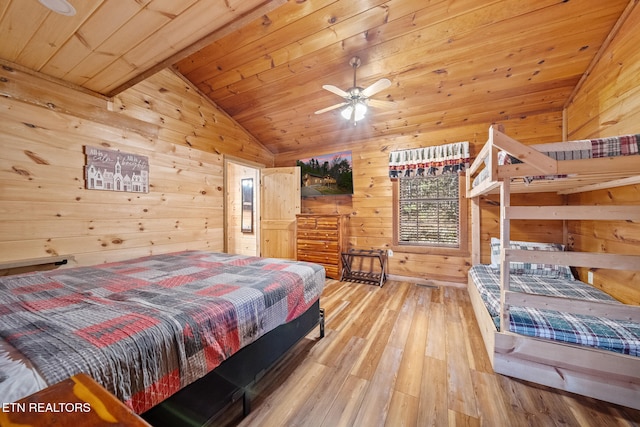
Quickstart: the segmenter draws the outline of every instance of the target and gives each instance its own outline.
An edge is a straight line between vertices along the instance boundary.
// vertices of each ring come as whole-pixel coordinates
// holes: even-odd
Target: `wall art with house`
[[[90,146],[85,146],[86,163],[85,168],[86,189],[132,192],[147,193],[149,190],[149,165],[147,156],[124,153],[119,151]]]

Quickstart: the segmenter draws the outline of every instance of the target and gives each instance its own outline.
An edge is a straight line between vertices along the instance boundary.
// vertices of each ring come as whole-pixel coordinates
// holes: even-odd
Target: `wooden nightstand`
[[[147,423],[90,377],[84,374],[79,374],[24,398],[14,403],[2,402],[0,414],[0,426],[5,427],[17,425],[23,427],[27,426],[42,427],[93,427],[111,425],[115,425],[139,427],[150,427]]]

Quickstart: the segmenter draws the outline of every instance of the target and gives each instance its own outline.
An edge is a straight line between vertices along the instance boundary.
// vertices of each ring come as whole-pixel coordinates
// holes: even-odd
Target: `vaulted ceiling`
[[[566,105],[589,66],[637,0],[357,0],[68,0],[77,9],[73,17],[54,13],[35,0],[0,0],[0,59],[13,63],[110,97],[164,68],[173,67],[275,154],[337,148],[342,144],[371,138],[418,134],[433,128],[471,123],[487,123],[549,111],[559,111]],[[316,111],[343,101],[339,96],[321,88],[329,83],[345,90],[353,85],[353,71],[348,61],[357,55],[363,63],[357,70],[357,85],[365,88],[381,78],[391,79],[391,86],[375,95],[374,99],[394,101],[393,108],[370,108],[365,119],[354,125],[340,116],[338,108],[317,116]]]

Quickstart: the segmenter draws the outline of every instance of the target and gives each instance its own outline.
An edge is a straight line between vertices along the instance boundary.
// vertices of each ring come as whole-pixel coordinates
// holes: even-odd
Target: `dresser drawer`
[[[297,239],[297,248],[298,252],[302,251],[307,252],[332,252],[338,254],[339,250],[338,242],[336,241],[308,240]]]
[[[325,269],[326,277],[333,278],[337,280],[340,279],[341,271],[339,271],[339,269],[337,265],[323,265]]]
[[[299,216],[298,218],[297,216],[297,226],[298,230],[314,230],[316,229],[317,219],[316,217],[303,217]]]
[[[336,217],[320,217],[322,218],[317,218],[316,225],[316,229],[319,230],[334,230],[337,232],[339,224],[339,219]]]
[[[339,266],[334,263],[328,263],[320,262],[317,260],[309,260],[301,258],[298,258],[299,261],[313,262],[314,263],[323,266],[325,270],[325,274],[326,278],[332,278],[337,280],[340,279],[341,274],[341,270]]]
[[[304,239],[315,240],[328,240],[337,241],[339,237],[337,230],[312,230],[298,229],[298,238]]]
[[[308,252],[306,251],[300,252],[300,250],[297,254],[297,260],[302,261],[311,262],[319,264],[331,264],[337,266],[339,258],[339,255],[336,253]]]
[[[339,219],[335,217],[298,217],[297,222],[297,226],[299,230],[333,230],[337,232],[339,225]]]

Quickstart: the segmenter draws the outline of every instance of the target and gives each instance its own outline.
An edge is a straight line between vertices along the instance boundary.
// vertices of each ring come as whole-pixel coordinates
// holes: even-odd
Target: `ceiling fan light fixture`
[[[339,96],[344,98],[343,102],[315,111],[315,114],[320,114],[337,109],[341,108],[340,113],[343,118],[347,120],[352,121],[354,125],[365,117],[369,105],[375,108],[383,108],[388,105],[392,106],[396,104],[391,101],[383,101],[370,99],[370,97],[383,90],[391,86],[391,80],[384,78],[380,79],[371,85],[365,88],[357,86],[356,77],[356,70],[361,64],[360,57],[354,56],[349,63],[353,68],[353,86],[347,90],[343,90],[333,85],[323,85],[322,88]]]
[[[56,13],[67,16],[75,16],[76,12],[75,8],[66,0],[38,0],[41,4]]]
[[[365,117],[367,110],[367,106],[362,102],[358,101],[351,104],[345,107],[341,112],[342,117],[347,120],[351,120],[353,115],[353,120],[356,122],[361,120]],[[355,113],[353,112],[355,108]]]

